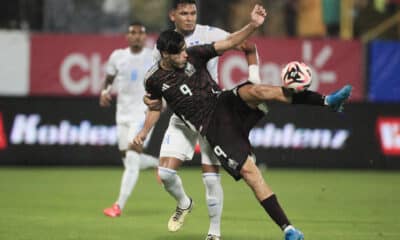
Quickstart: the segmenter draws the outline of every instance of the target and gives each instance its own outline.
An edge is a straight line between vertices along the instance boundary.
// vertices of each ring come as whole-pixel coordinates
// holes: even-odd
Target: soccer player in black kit
[[[251,13],[251,22],[237,32],[233,33],[231,38],[206,45],[192,47],[187,49],[182,35],[172,30],[162,32],[157,42],[157,47],[162,57],[158,64],[149,71],[145,82],[146,90],[152,99],[159,99],[159,106],[149,108],[143,130],[133,139],[132,146],[140,146],[143,142],[152,126],[156,123],[159,118],[162,103],[161,98],[165,99],[171,109],[185,122],[187,126],[197,131],[207,140],[224,169],[236,180],[243,179],[253,191],[257,199],[268,214],[273,220],[284,232],[285,240],[299,240],[304,239],[303,234],[297,229],[292,226],[286,215],[278,202],[277,198],[265,181],[255,163],[248,138],[249,131],[265,114],[258,109],[260,104],[270,101],[277,101],[285,103],[327,106],[339,111],[350,95],[351,86],[346,86],[330,95],[326,96],[307,90],[297,93],[290,89],[262,84],[244,83],[229,91],[222,91],[212,79],[206,68],[206,64],[208,60],[236,46],[249,37],[258,27],[262,25],[266,16],[266,11],[262,6],[256,5]]]

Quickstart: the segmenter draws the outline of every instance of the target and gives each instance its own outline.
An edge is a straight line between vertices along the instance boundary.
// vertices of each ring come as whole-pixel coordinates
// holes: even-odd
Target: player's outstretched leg
[[[283,230],[284,234],[285,240],[304,240],[303,234],[292,226],[282,207],[280,205],[276,196],[272,191],[272,190],[265,181],[261,173],[255,164],[252,158],[250,156],[245,163],[240,171],[243,178],[248,185],[253,191],[257,199],[260,203],[266,212],[277,225]]]
[[[289,226],[284,230],[285,236],[285,240],[303,240],[304,238],[304,236],[302,232],[295,228],[291,226]]]
[[[325,97],[325,103],[335,111],[340,112],[344,111],[343,110],[343,106],[346,100],[350,97],[352,89],[352,86],[350,85],[345,85],[344,87],[330,94]]]

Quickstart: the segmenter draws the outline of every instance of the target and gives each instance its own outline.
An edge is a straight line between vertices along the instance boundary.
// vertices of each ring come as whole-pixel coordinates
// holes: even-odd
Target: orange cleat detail
[[[117,205],[116,203],[112,205],[112,207],[104,209],[104,211],[103,211],[106,216],[114,218],[114,217],[118,217],[120,216],[122,212],[118,204]]]

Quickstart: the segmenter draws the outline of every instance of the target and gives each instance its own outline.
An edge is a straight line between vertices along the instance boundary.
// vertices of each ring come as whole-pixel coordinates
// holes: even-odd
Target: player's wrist
[[[101,95],[107,95],[111,93],[111,85],[107,85],[103,90],[102,88]]]
[[[259,65],[255,64],[251,64],[253,65],[250,65],[248,69],[249,71],[249,78],[248,80],[253,83],[258,84],[262,83],[261,82],[261,80],[259,72],[260,72],[259,69]]]
[[[249,27],[253,30],[257,29],[261,24],[260,24],[255,21],[252,21],[249,23]]]

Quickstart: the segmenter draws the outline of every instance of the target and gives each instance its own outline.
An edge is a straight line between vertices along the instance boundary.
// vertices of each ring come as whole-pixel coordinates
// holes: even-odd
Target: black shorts
[[[252,153],[249,137],[249,132],[254,126],[265,114],[261,111],[250,108],[238,95],[237,91],[241,86],[252,83],[245,83],[232,90],[221,93],[218,99],[217,106],[210,121],[206,134],[205,133],[206,138],[214,152],[219,159],[224,169],[236,180],[240,180],[242,176],[241,177],[240,171],[246,160]]]

